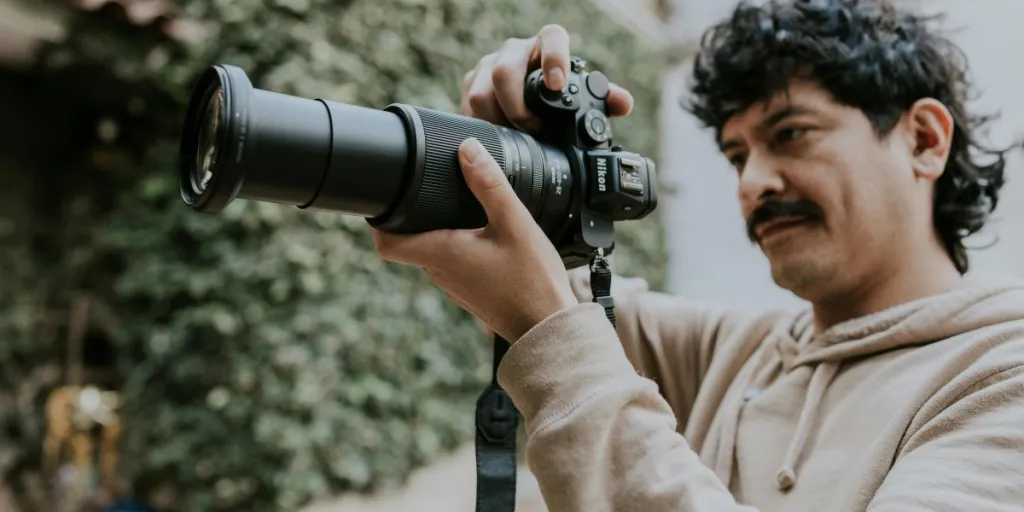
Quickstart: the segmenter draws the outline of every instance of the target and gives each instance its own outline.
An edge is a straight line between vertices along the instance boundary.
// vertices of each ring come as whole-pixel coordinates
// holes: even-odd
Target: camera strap
[[[509,343],[497,334],[494,336],[492,381],[477,400],[475,449],[477,482],[476,489],[476,512],[511,512],[515,510],[516,480],[516,449],[515,445],[518,423],[518,412],[507,393],[498,385],[497,372],[502,358],[509,348]]]
[[[604,308],[606,316],[614,328],[616,324],[614,313],[614,302],[611,293],[612,272],[607,259],[605,258],[603,249],[599,248],[592,255],[590,263],[590,283],[593,300]]]
[[[492,381],[478,398],[476,408],[476,432],[475,447],[477,480],[475,512],[514,512],[516,503],[516,438],[518,426],[518,412],[507,393],[498,384],[497,374],[501,361],[509,347],[508,341],[494,334]],[[591,257],[590,266],[591,277],[590,281],[593,301],[602,306],[609,321],[615,326],[614,305],[611,294],[612,271],[602,249],[597,249]]]

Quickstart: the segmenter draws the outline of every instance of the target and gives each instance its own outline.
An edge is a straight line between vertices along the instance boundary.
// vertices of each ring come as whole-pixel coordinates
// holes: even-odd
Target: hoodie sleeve
[[[750,512],[754,509],[737,505],[733,497],[711,470],[704,466],[677,429],[676,417],[654,382],[638,374],[627,356],[627,350],[597,304],[583,303],[553,315],[533,328],[511,346],[499,369],[498,379],[524,417],[527,436],[526,456],[550,511],[636,511]],[[642,353],[642,344],[633,347],[635,356]],[[699,377],[685,376],[697,383]]]
[[[912,434],[885,479],[867,508],[867,512],[921,512],[937,510],[964,511],[1008,511],[1021,509],[1024,467],[1024,366],[1015,366],[994,374],[975,385],[953,404],[945,408]]]
[[[650,290],[643,279],[616,275],[611,279],[618,338],[626,357],[639,374],[653,381],[674,412],[679,425],[684,427],[715,355],[723,353],[729,358],[744,359],[754,347],[731,347],[724,351],[718,342],[727,338],[754,315],[715,307],[701,301],[688,299]],[[584,267],[570,272],[570,281],[575,294],[581,303],[590,303],[592,299],[589,282],[589,271]]]

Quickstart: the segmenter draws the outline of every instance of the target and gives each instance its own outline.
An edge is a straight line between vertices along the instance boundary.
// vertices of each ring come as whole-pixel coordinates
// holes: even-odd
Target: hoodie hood
[[[854,357],[861,357],[898,348],[926,344],[993,325],[1024,319],[1024,280],[1008,280],[1005,276],[997,278],[980,275],[964,276],[955,288],[945,293],[916,300],[869,315],[838,324],[820,333],[814,333],[812,313],[807,309],[799,313],[790,321],[777,324],[776,329],[780,343],[779,348],[792,367],[831,361],[837,362]]]
[[[819,405],[830,383],[845,360],[865,357],[894,349],[925,345],[955,336],[1006,322],[1024,320],[1024,280],[972,275],[964,277],[956,287],[948,292],[913,301],[836,325],[820,333],[814,331],[812,312],[808,309],[786,317],[776,323],[761,349],[754,356],[758,361],[741,389],[759,389],[767,386],[774,375],[791,372],[803,367],[811,368],[811,374],[794,435],[777,474],[777,486],[783,491],[795,485],[798,475],[796,463],[813,428]],[[717,474],[728,487],[732,474],[736,432],[744,396],[737,396],[732,404],[723,404],[728,416],[723,429],[713,466]]]

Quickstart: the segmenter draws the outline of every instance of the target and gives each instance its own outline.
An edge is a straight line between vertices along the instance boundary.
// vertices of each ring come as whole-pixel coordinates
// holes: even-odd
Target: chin
[[[838,278],[835,267],[829,263],[829,259],[819,251],[807,251],[803,254],[789,252],[785,254],[769,257],[772,277],[773,281],[779,286],[793,293],[802,299],[814,302],[815,298],[827,294],[826,290],[835,284]]]
[[[809,300],[819,296],[829,288],[833,286],[837,279],[834,251],[830,249],[830,241],[817,226],[803,226],[769,237],[759,243],[760,248],[769,260],[773,281],[779,286],[790,291],[802,299]]]

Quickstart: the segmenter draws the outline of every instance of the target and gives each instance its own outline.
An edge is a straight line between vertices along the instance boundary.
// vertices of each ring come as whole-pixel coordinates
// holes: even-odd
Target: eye
[[[790,127],[788,128],[783,128],[776,132],[775,137],[775,142],[778,144],[785,144],[797,140],[807,131],[805,128],[795,127]]]
[[[746,154],[738,153],[729,157],[729,161],[736,170],[741,170],[745,164],[746,158]]]

